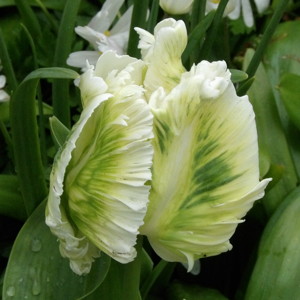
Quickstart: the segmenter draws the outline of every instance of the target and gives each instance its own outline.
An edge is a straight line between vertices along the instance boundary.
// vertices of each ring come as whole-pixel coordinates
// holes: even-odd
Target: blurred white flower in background
[[[166,13],[176,15],[188,13],[191,9],[193,2],[193,0],[160,0],[159,3],[160,6]]]
[[[120,18],[112,28],[111,27],[118,14],[120,9],[124,2],[124,0],[106,0],[101,9],[86,26],[78,26],[75,28],[75,32],[90,43],[94,50],[79,51],[70,54],[67,60],[68,65],[81,68],[82,70],[86,70],[86,62],[88,61],[89,64],[95,66],[98,58],[104,52],[108,50],[112,50],[118,54],[124,54],[126,53],[129,36],[129,32],[132,12],[132,7],[129,8]]]
[[[244,22],[247,27],[252,27],[254,24],[254,20],[252,6],[250,2],[250,0],[229,0],[229,1],[225,10],[224,15],[233,20],[237,19],[242,15]],[[256,6],[257,10],[259,14],[263,13],[268,7],[270,3],[270,0],[253,0]],[[217,9],[218,6],[220,2],[220,0],[207,0],[206,9],[207,14],[209,11]]]
[[[9,101],[10,97],[8,93],[3,89],[5,87],[6,81],[6,77],[4,75],[0,75],[0,102],[5,102]],[[1,62],[0,60],[0,62],[0,73],[2,69]]]

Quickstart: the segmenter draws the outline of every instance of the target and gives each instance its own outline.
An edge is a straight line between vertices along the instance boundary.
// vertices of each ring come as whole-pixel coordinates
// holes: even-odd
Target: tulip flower
[[[128,56],[119,56],[110,50],[102,55],[98,61],[95,70],[91,66],[76,82],[80,89],[82,98],[83,108],[79,121],[73,127],[64,145],[57,155],[52,170],[50,178],[50,189],[46,211],[46,223],[54,234],[59,238],[61,255],[69,258],[72,270],[78,274],[84,274],[89,272],[93,261],[102,251],[121,263],[126,263],[132,261],[136,255],[135,245],[137,236],[145,214],[150,186],[145,183],[151,179],[151,168],[153,152],[151,142],[152,134],[152,116],[149,107],[143,98],[143,89],[141,85],[144,69],[144,63]]]
[[[138,30],[141,40],[140,46],[143,58],[148,64],[144,85],[150,89],[147,99],[154,116],[154,138],[153,142],[154,152],[151,189],[148,207],[143,226],[140,229],[141,234],[147,236],[152,247],[160,257],[167,261],[184,263],[188,265],[188,270],[192,270],[195,260],[207,256],[216,255],[231,249],[230,239],[237,226],[256,200],[262,197],[269,179],[259,180],[258,146],[254,112],[247,96],[238,97],[230,79],[231,75],[224,61],[211,62],[203,61],[193,66],[190,71],[183,70],[180,58],[186,43],[186,35],[183,22],[167,19],[157,25],[153,35],[142,30]]]

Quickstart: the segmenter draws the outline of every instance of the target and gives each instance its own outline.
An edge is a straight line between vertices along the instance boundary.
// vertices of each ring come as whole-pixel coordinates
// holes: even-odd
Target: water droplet
[[[42,246],[41,241],[39,239],[35,238],[31,241],[31,250],[34,252],[39,252],[41,250]]]
[[[35,295],[39,295],[41,292],[41,287],[38,281],[36,280],[34,280],[33,283],[32,290],[32,294]]]
[[[16,293],[15,288],[16,287],[11,286],[7,288],[6,293],[8,297],[11,297],[15,296],[15,291]]]

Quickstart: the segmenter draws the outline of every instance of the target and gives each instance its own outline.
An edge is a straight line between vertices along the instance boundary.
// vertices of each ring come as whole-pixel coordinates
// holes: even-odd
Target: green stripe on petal
[[[231,82],[223,62],[202,62],[189,72],[182,75],[181,82],[168,95],[161,89],[152,94],[149,102],[154,115],[154,153],[152,186],[149,205],[141,233],[146,235],[154,249],[162,258],[168,261],[176,261],[188,263],[191,270],[194,260],[206,256],[215,255],[231,249],[229,240],[241,219],[252,206],[254,201],[262,197],[266,186],[269,180],[259,181],[257,136],[253,110],[251,105],[246,97],[238,97]]]
[[[145,186],[145,182],[151,179],[151,174],[150,170],[153,152],[150,139],[152,135],[152,117],[146,102],[141,99],[131,99],[124,101],[112,98],[97,109],[88,121],[82,134],[93,134],[93,139],[78,138],[66,176],[66,192],[64,196],[67,199],[72,219],[80,230],[85,235],[100,249],[120,262],[125,263],[131,261],[136,255],[134,247],[139,228],[143,221],[148,200],[149,186]]]
[[[70,258],[70,265],[73,271],[78,274],[84,274],[89,272],[93,261],[95,257],[99,256],[99,250],[84,236],[73,226],[73,222],[69,218],[66,211],[67,207],[64,207],[61,198],[64,191],[64,179],[67,167],[71,159],[73,150],[76,146],[75,143],[81,134],[86,123],[94,112],[94,110],[111,96],[110,94],[104,94],[93,101],[87,109],[83,110],[79,121],[73,128],[63,148],[56,155],[52,170],[50,177],[50,183],[48,199],[46,210],[46,223],[50,228],[53,234],[57,236],[60,242],[60,251],[62,256]]]

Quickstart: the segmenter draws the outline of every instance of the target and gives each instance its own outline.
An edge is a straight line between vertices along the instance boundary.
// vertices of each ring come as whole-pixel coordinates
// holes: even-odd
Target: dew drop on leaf
[[[16,291],[15,292],[15,287],[11,286],[7,288],[6,293],[8,297],[13,297],[14,296]]]

